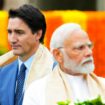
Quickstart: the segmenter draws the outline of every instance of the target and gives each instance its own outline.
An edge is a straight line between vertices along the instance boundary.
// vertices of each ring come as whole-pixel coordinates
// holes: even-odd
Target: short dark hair
[[[31,5],[25,4],[24,5],[18,8],[19,9],[16,9],[12,10],[14,9],[9,10],[9,18],[16,18],[17,17],[21,19],[28,25],[32,32],[33,33],[37,32],[38,30],[42,29],[42,37],[40,38],[40,42],[43,43],[44,37],[46,30],[46,23],[44,15],[42,14],[40,10]]]

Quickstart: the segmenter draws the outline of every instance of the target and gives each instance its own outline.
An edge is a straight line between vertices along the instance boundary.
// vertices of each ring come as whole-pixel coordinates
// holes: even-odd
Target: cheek
[[[28,39],[27,44],[31,47],[32,46],[33,48],[36,44],[36,40],[33,38],[29,40]]]
[[[32,43],[35,43],[36,41],[35,35],[31,35],[31,36],[27,38],[28,41]]]
[[[83,56],[80,54],[75,54],[71,53],[70,55],[69,53],[69,58],[71,59],[78,64],[83,60]]]
[[[78,56],[74,58],[74,59],[77,64],[79,64],[83,61],[83,57],[82,56]]]
[[[8,36],[8,41],[10,44],[10,38]]]
[[[11,36],[9,34],[8,36],[8,40],[10,43],[11,39]]]
[[[28,45],[29,49],[33,48],[32,49],[36,46],[36,42],[35,38],[30,39],[32,38],[30,38],[27,42],[27,47]]]
[[[27,36],[29,37],[20,38],[21,43],[25,44],[29,44],[30,46],[31,43],[35,43],[36,41],[35,42],[35,37],[33,36]]]

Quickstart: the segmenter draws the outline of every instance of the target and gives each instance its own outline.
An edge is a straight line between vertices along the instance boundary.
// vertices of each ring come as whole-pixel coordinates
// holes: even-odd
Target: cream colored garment
[[[35,54],[32,62],[30,70],[28,76],[26,83],[26,89],[28,87],[31,82],[44,76],[50,72],[52,71],[53,64],[54,62],[52,56],[46,47],[44,47],[41,43]],[[0,66],[2,66],[12,62],[12,61],[16,60],[17,57],[13,55],[13,53],[11,50],[8,54],[7,52],[7,56],[6,54],[0,57]]]
[[[26,85],[26,87],[30,85],[29,84],[33,81],[42,77],[51,72],[52,72],[53,64],[54,62],[51,54],[48,50],[47,48],[40,44],[40,45],[36,53],[35,54],[32,64],[30,70],[27,80]]]
[[[85,77],[84,79],[84,75],[74,75],[76,76],[65,74],[68,82],[70,85],[72,91],[71,92],[71,97],[73,101],[73,102],[77,102],[77,100],[82,101],[89,99],[90,99],[90,96],[88,87]]]
[[[53,73],[51,73],[49,77],[47,82],[46,93],[46,105],[56,105],[56,102],[61,101],[65,101],[66,99],[70,99],[73,105],[73,102],[71,96],[71,90],[69,82],[68,83],[66,76],[65,78],[65,73],[63,73],[60,69],[58,65],[54,70]],[[101,78],[97,77],[95,74],[91,74],[89,75],[85,75],[84,78],[86,79],[89,90],[90,95],[93,99],[93,97],[98,97],[96,96],[100,95],[104,98],[102,99],[105,99],[105,84],[103,85],[101,81]]]
[[[0,67],[1,67],[10,63],[17,59],[17,56],[13,55],[13,51],[9,51],[9,52],[1,56],[0,57]]]

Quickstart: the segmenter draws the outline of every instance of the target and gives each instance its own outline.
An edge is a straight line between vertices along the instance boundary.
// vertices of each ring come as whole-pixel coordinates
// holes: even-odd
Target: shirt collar
[[[19,59],[19,58],[18,56],[19,67],[19,71],[21,66],[21,65],[23,62],[28,70],[29,70],[33,59],[34,57],[34,55],[32,55],[29,59],[24,62]]]

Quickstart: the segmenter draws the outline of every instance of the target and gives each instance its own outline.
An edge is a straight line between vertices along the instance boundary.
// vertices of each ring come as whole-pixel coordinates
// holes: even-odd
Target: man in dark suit
[[[41,43],[43,43],[44,36],[46,29],[46,24],[44,16],[38,9],[30,5],[23,5],[17,9],[9,11],[8,31],[8,39],[12,48],[11,54],[9,54],[15,56],[15,60],[8,64],[0,66],[0,104],[3,105],[22,105],[22,104],[24,93],[32,81],[42,77],[43,76],[44,76],[52,70],[53,62],[52,56],[51,55],[47,49],[47,48],[42,45]],[[24,65],[24,70],[20,67]],[[6,58],[2,59],[3,60]]]

